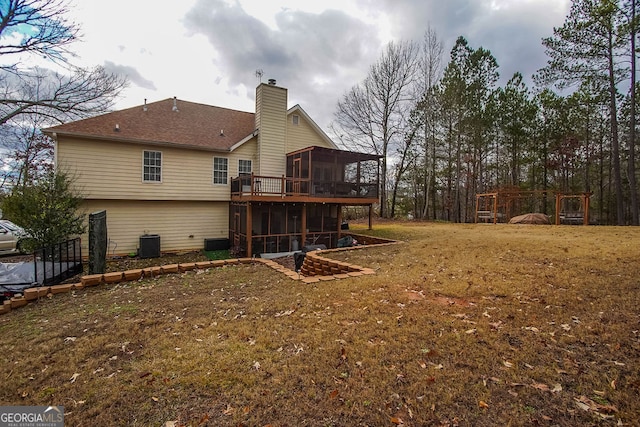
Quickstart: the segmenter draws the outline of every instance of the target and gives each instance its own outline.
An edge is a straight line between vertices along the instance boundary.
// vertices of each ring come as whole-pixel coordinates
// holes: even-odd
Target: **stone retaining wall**
[[[261,263],[282,273],[291,279],[309,283],[375,274],[373,269],[368,268],[322,257],[322,253],[366,248],[372,245],[386,245],[398,243],[393,241],[349,233],[345,233],[355,238],[362,246],[307,252],[300,273],[291,270],[281,264],[269,259],[257,258],[244,258],[164,265],[117,272],[82,276],[79,283],[28,288],[21,294],[4,301],[0,308],[0,315],[24,306],[33,301],[56,294],[69,292],[95,286],[140,280],[144,278],[151,278],[166,274],[184,273],[188,271],[222,267],[232,265]]]

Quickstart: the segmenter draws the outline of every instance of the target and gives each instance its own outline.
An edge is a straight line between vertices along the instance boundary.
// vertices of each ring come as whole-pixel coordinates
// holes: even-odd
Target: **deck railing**
[[[307,179],[292,178],[283,176],[279,177],[261,176],[252,174],[240,176],[231,180],[231,196],[297,196],[343,198],[378,198],[378,183],[330,181],[314,181]]]

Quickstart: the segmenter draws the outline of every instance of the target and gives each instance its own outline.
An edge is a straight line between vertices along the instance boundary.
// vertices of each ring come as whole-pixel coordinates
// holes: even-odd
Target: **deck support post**
[[[251,258],[253,254],[252,243],[252,205],[250,201],[246,205],[246,224],[247,252],[246,256]]]

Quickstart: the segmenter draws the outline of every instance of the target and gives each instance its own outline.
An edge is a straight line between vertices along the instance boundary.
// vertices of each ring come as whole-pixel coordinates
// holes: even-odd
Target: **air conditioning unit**
[[[230,242],[228,238],[204,238],[204,250],[207,251],[226,250],[230,248]]]
[[[160,235],[144,235],[140,236],[139,245],[139,250],[138,254],[140,258],[157,258],[161,256],[160,247]]]

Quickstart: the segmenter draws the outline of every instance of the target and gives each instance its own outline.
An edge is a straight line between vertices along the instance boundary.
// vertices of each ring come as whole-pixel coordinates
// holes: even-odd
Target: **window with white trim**
[[[143,182],[162,182],[162,152],[158,151],[146,151],[146,149],[143,153]]]
[[[214,157],[213,168],[213,184],[227,184],[228,174],[228,159],[224,158]]]
[[[250,160],[242,160],[241,158],[238,162],[238,173],[239,175],[246,174],[251,174],[252,170],[252,161]]]

